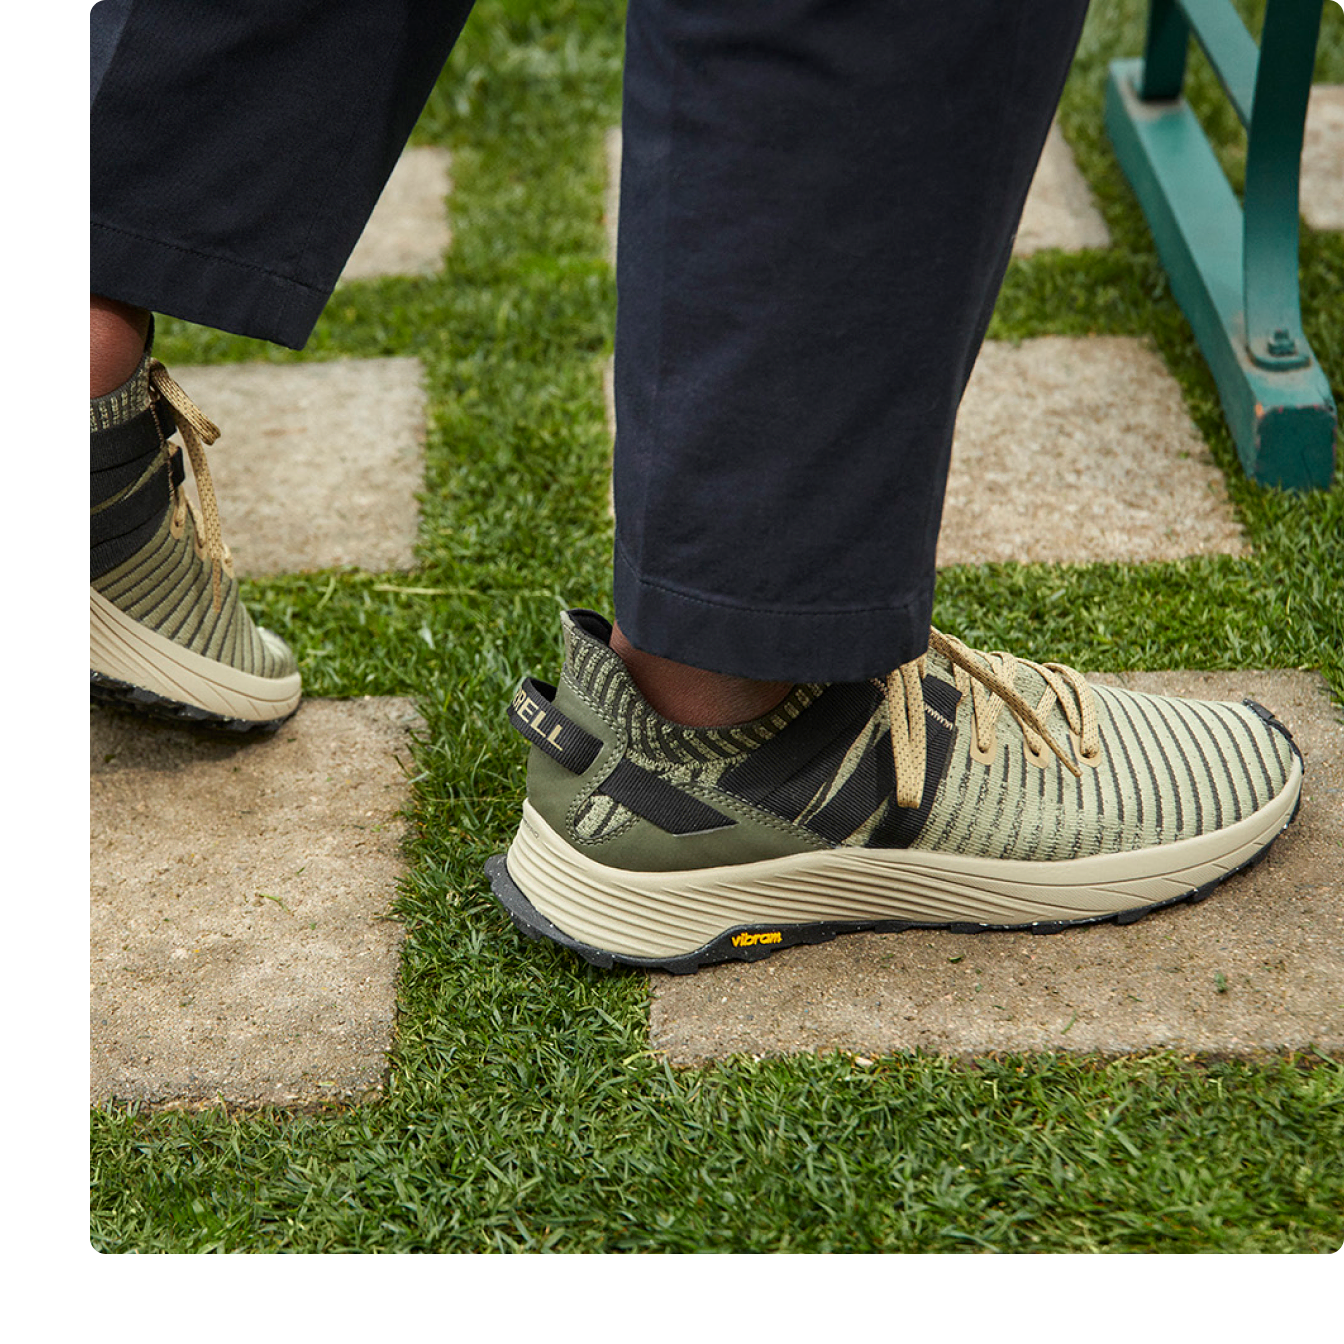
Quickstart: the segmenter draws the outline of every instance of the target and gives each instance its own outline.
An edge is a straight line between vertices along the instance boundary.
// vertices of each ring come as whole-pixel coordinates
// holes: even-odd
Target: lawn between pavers
[[[302,356],[165,321],[156,351],[167,363],[415,354],[425,362],[432,417],[418,569],[411,577],[336,572],[246,585],[256,612],[295,644],[310,695],[413,694],[429,724],[418,751],[412,868],[398,907],[407,925],[396,1052],[384,1102],[322,1116],[94,1113],[92,1243],[112,1250],[1144,1250],[1329,1251],[1344,1232],[1344,1066],[1323,1058],[1203,1063],[1165,1055],[1103,1063],[1043,1055],[959,1064],[912,1056],[862,1065],[843,1055],[749,1061],[677,1073],[649,1054],[645,979],[600,975],[553,947],[522,943],[487,892],[480,864],[510,840],[523,790],[523,752],[504,727],[503,708],[519,675],[556,668],[560,607],[609,604],[608,450],[599,376],[613,331],[614,287],[602,236],[603,130],[619,117],[620,23],[599,0],[545,7],[481,0],[416,135],[454,150],[453,244],[442,276],[353,285],[339,291]],[[1241,476],[1206,372],[1100,126],[1105,62],[1141,49],[1142,6],[1132,0],[1093,10],[1061,110],[1062,121],[1113,233],[1110,251],[1014,262],[989,334],[1002,340],[1052,332],[1150,335],[1225,472],[1255,554],[1157,565],[984,566],[942,573],[935,621],[974,644],[1060,659],[1088,669],[1316,666],[1344,697],[1344,487],[1296,498],[1257,489]],[[1305,327],[1337,390],[1344,387],[1344,239],[1303,233]],[[1193,88],[1235,170],[1236,142],[1198,57]],[[1344,26],[1327,18],[1317,77],[1344,80]]]

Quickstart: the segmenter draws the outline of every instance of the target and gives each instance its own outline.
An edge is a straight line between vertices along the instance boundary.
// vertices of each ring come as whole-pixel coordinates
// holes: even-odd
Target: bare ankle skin
[[[645,699],[663,717],[686,726],[711,727],[747,722],[773,709],[792,689],[792,682],[758,681],[710,672],[641,651],[632,646],[617,624],[613,629],[611,647],[621,656]]]
[[[149,327],[150,316],[149,311],[96,295],[90,295],[90,398],[103,396],[121,386],[134,372],[143,354]]]

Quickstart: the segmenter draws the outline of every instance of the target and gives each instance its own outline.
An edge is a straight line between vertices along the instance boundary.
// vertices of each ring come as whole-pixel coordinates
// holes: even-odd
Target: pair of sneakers
[[[1204,898],[1218,882],[1256,860],[1297,812],[1303,761],[1287,729],[1260,705],[1177,700],[1092,685],[1071,667],[978,652],[934,630],[926,656],[874,682],[795,686],[772,712],[746,724],[694,729],[663,719],[645,700],[610,641],[611,625],[592,611],[562,617],[565,657],[557,685],[525,678],[507,713],[530,747],[522,822],[510,850],[486,865],[495,894],[523,933],[565,945],[592,963],[689,972],[714,961],[754,958],[849,931],[1032,929],[1041,933],[1102,919],[1128,923],[1161,906]],[[91,516],[91,682],[94,695],[164,714],[234,729],[273,728],[297,708],[301,686],[293,655],[278,637],[254,626],[243,605],[220,529],[203,448],[218,432],[148,354],[126,387],[93,403],[93,498]],[[175,430],[180,431],[202,498],[200,517],[187,499]]]

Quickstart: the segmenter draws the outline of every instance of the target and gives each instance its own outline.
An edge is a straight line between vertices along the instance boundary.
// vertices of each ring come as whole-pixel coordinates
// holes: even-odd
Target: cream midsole
[[[129,617],[91,587],[90,658],[91,670],[184,704],[194,705],[222,716],[260,722],[283,718],[297,707],[301,693],[301,677],[297,672],[281,678],[267,678],[244,672],[186,649]]]
[[[737,865],[666,872],[630,871],[599,864],[564,841],[528,802],[506,862],[510,876],[534,907],[563,932],[590,946],[634,957],[657,958],[689,953],[739,925],[888,921],[1010,925],[1095,918],[1171,900],[1225,876],[1262,850],[1290,820],[1301,788],[1301,764],[1295,757],[1288,782],[1280,794],[1255,813],[1217,832],[1142,850],[1053,862],[997,860],[929,851],[838,848]]]

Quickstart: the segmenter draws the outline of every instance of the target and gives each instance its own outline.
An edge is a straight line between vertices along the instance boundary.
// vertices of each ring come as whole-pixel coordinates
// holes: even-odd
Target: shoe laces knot
[[[1082,775],[1078,764],[1063,748],[1045,724],[1056,703],[1063,712],[1078,758],[1093,765],[1100,757],[1100,738],[1093,690],[1079,672],[1060,663],[1039,664],[1002,652],[982,653],[932,628],[929,647],[950,662],[958,692],[971,695],[975,748],[983,755],[992,750],[996,722],[1005,706],[1021,726],[1026,751],[1040,758],[1047,746],[1075,777]],[[922,680],[927,673],[927,654],[892,671],[884,680],[894,761],[897,806],[918,808],[923,798],[926,764],[925,713]],[[1046,683],[1039,704],[1032,706],[1015,687],[1018,667],[1033,669]]]
[[[199,515],[181,485],[177,488],[175,506],[175,524],[180,527],[188,511],[192,517],[203,555],[211,561],[212,609],[218,613],[222,605],[222,570],[234,575],[231,553],[223,540],[213,483],[204,449],[206,444],[213,444],[219,436],[219,428],[200,411],[159,360],[151,358],[149,366],[150,386],[168,406],[182,438],[197,486],[201,506]],[[177,450],[177,445],[169,443],[167,447],[170,455]]]

